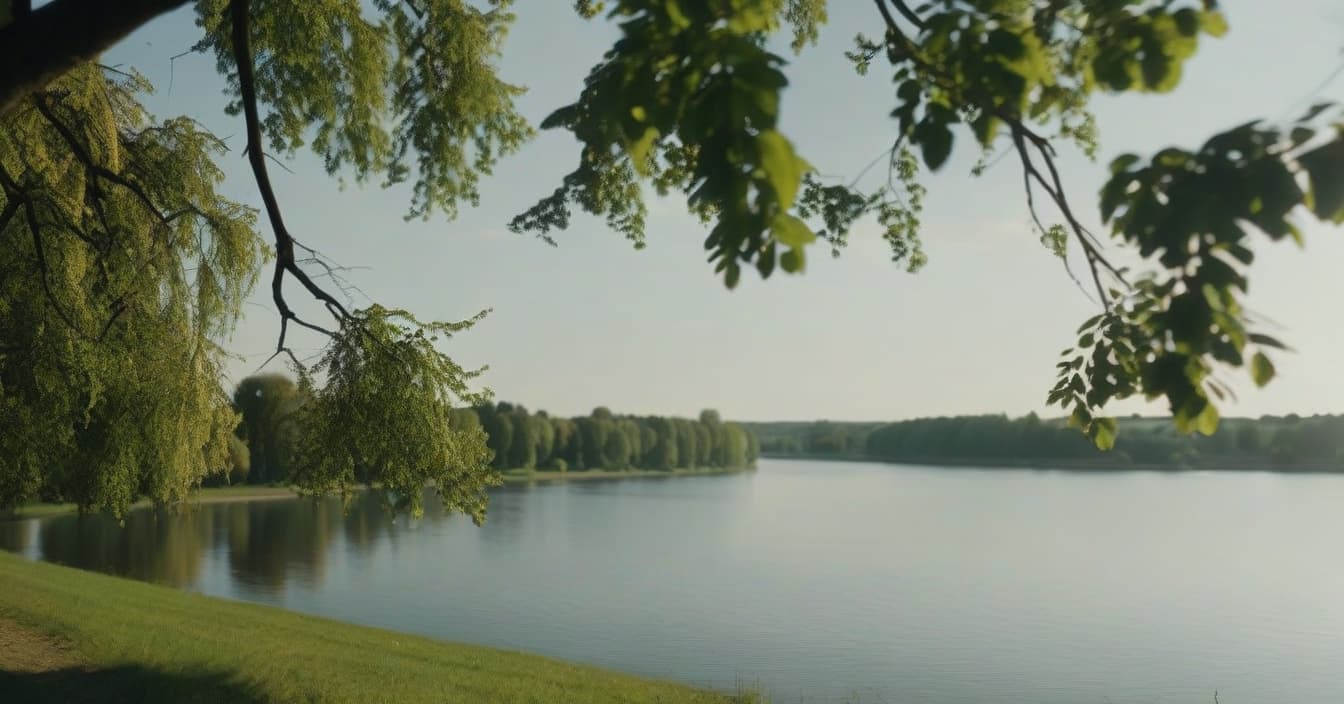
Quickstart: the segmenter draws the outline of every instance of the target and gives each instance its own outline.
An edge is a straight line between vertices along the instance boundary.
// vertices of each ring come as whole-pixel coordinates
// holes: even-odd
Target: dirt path
[[[42,673],[79,667],[84,664],[72,651],[68,643],[4,618],[0,618],[0,673]]]

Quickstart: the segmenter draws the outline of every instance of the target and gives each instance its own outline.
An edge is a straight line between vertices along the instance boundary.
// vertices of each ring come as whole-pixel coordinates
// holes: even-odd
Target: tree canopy
[[[265,217],[219,195],[221,142],[188,117],[154,118],[138,102],[149,86],[134,73],[100,65],[97,56],[136,28],[188,0],[0,0],[0,188],[0,272],[0,505],[47,497],[123,512],[138,494],[172,502],[229,461],[229,436],[238,419],[219,383],[224,337],[267,262],[280,325],[275,353],[295,366],[315,431],[298,444],[293,474],[309,491],[349,491],[359,480],[379,482],[417,512],[420,486],[435,483],[449,508],[483,519],[488,453],[480,429],[450,419],[452,406],[482,402],[474,371],[458,367],[438,345],[473,323],[422,322],[406,311],[349,308],[314,278],[325,264],[308,233],[291,233],[270,181],[268,161],[311,148],[332,174],[364,183],[410,184],[409,218],[449,215],[476,201],[479,181],[533,133],[513,105],[522,88],[503,81],[493,66],[513,17],[510,0],[316,0],[300,3],[253,0],[197,0],[198,51],[213,53],[229,84]],[[571,133],[580,145],[574,170],[510,225],[552,241],[577,208],[600,216],[639,247],[645,234],[644,188],[679,197],[706,222],[709,259],[730,289],[752,268],[762,277],[804,271],[809,250],[843,250],[858,219],[875,216],[894,260],[915,271],[925,260],[919,237],[923,174],[943,167],[959,142],[989,161],[1005,154],[1021,171],[1025,203],[1044,241],[1060,256],[1077,247],[1087,265],[1077,276],[1099,307],[1059,361],[1059,383],[1048,395],[1102,448],[1114,444],[1117,425],[1104,415],[1107,403],[1134,395],[1166,400],[1180,430],[1213,433],[1227,388],[1218,373],[1243,368],[1261,386],[1275,375],[1270,353],[1281,346],[1244,307],[1255,232],[1274,240],[1299,239],[1301,219],[1344,223],[1344,119],[1338,106],[1324,102],[1293,121],[1235,125],[1195,147],[1116,157],[1097,204],[1111,244],[1089,229],[1056,159],[1061,148],[1101,154],[1088,102],[1098,94],[1172,91],[1200,44],[1229,30],[1215,0],[932,0],[915,7],[901,0],[874,0],[871,34],[859,36],[847,57],[884,92],[895,86],[886,184],[871,190],[829,177],[779,130],[781,96],[788,83],[784,43],[797,53],[814,43],[826,20],[826,0],[576,0],[576,12],[617,23],[621,36],[592,69],[580,94],[539,125]],[[572,432],[621,456],[643,447],[641,428],[579,421]],[[311,369],[291,353],[285,339],[291,323],[325,333],[329,345]],[[713,453],[699,429],[658,444],[662,453]],[[287,301],[295,289],[319,302],[329,320],[306,320]],[[1116,252],[1136,253],[1141,266],[1121,268]],[[526,439],[536,431],[530,422],[510,431]]]

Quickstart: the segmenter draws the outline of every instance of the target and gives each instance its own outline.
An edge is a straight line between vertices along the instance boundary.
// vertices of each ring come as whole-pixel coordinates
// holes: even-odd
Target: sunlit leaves
[[[765,175],[765,182],[773,189],[775,200],[783,204],[792,204],[802,181],[803,173],[808,169],[807,165],[795,152],[789,141],[778,132],[772,129],[762,131],[756,138],[756,145],[759,152],[759,164]]]
[[[1268,357],[1263,352],[1257,352],[1252,359],[1251,364],[1251,375],[1256,385],[1262,387],[1268,384],[1272,380],[1275,375],[1275,367]]]
[[[518,149],[532,132],[512,104],[522,89],[502,81],[493,65],[513,17],[507,10],[509,2],[496,1],[484,10],[465,0],[423,0],[415,3],[375,0],[369,13],[358,0],[313,0],[304,2],[254,2],[251,22],[253,50],[263,59],[256,61],[257,88],[263,111],[263,126],[273,151],[290,154],[308,141],[332,174],[352,173],[358,181],[379,177],[388,184],[410,181],[412,196],[408,217],[428,216],[434,209],[453,214],[460,203],[476,204],[480,177],[489,173],[499,158]],[[216,53],[221,73],[230,78],[236,96],[236,75],[225,14],[229,0],[197,0],[198,23],[208,32],[195,48]]]
[[[308,492],[349,494],[357,486],[356,473],[376,485],[391,508],[420,515],[423,489],[430,484],[440,493],[445,509],[465,512],[479,524],[484,520],[487,500],[485,489],[499,483],[499,477],[486,465],[490,457],[481,428],[459,428],[450,422],[452,406],[460,400],[469,405],[484,399],[471,386],[480,371],[464,370],[436,348],[438,343],[473,325],[481,316],[459,323],[422,323],[406,312],[374,306],[355,314],[355,320],[334,337],[314,367],[301,370],[302,387],[312,399],[301,409],[298,423],[303,430],[293,481]]]
[[[1041,233],[1040,238],[1041,243],[1055,256],[1061,259],[1066,259],[1067,253],[1068,234],[1064,226],[1057,224],[1051,226]]]
[[[794,216],[785,213],[778,216],[775,221],[772,230],[775,239],[785,246],[792,248],[800,248],[816,240],[816,235],[808,228],[806,224]]]
[[[122,513],[141,495],[162,502],[182,500],[206,475],[229,467],[229,439],[238,421],[220,387],[224,354],[215,342],[231,331],[264,258],[254,211],[221,197],[216,190],[223,176],[215,164],[225,146],[189,118],[153,122],[138,104],[138,92],[146,87],[140,79],[82,64],[18,107],[0,133],[0,171],[6,211],[14,205],[14,216],[2,222],[6,246],[0,252],[0,478],[0,507],[40,498]]]
[[[1159,92],[1169,91],[1179,83],[1184,62],[1197,50],[1198,36],[1201,32],[1214,37],[1222,36],[1227,30],[1226,21],[1218,10],[1208,7],[1196,7],[1169,0],[1140,13],[1096,11],[1092,18],[1091,36],[1095,42],[1094,57],[1090,62],[1091,78],[1109,91],[1141,90]]]

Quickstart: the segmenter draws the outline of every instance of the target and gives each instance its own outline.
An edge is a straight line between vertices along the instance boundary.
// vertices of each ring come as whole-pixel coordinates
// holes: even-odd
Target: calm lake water
[[[111,521],[65,517],[0,525],[0,547],[39,558],[207,593],[434,637],[523,650],[721,689],[757,682],[780,702],[1069,703],[1211,703],[1216,689],[1222,704],[1344,702],[1344,477],[1232,473],[1080,473],[926,468],[804,461],[763,461],[758,472],[729,476],[565,483],[498,489],[485,528],[430,508],[422,521],[390,520],[366,500],[344,517],[338,504],[292,500],[207,505],[177,516],[135,512],[122,528]]]

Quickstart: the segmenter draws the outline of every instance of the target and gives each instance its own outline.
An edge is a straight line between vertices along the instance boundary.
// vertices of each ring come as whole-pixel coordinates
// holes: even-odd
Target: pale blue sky
[[[509,219],[552,189],[575,162],[576,146],[564,133],[546,133],[500,166],[483,188],[480,208],[464,210],[457,221],[403,222],[407,192],[339,187],[306,152],[273,176],[292,231],[342,264],[368,266],[352,278],[372,299],[431,318],[458,319],[490,306],[494,314],[446,348],[459,362],[492,367],[485,380],[501,398],[564,414],[584,413],[599,404],[624,412],[690,414],[711,406],[736,419],[887,419],[984,412],[1042,412],[1057,353],[1094,308],[1030,231],[1016,165],[1009,160],[980,179],[968,175],[975,154],[963,140],[945,170],[928,180],[924,240],[931,262],[916,276],[890,264],[872,223],[858,229],[840,260],[816,249],[803,276],[777,275],[766,283],[748,274],[735,292],[726,290],[704,260],[702,229],[676,200],[650,203],[649,247],[641,253],[593,219],[577,219],[555,248],[504,229]],[[1094,222],[1096,193],[1110,158],[1127,150],[1149,153],[1168,145],[1194,146],[1215,131],[1255,118],[1295,115],[1305,98],[1344,58],[1344,11],[1335,0],[1228,0],[1224,5],[1234,30],[1223,41],[1206,41],[1177,94],[1098,100],[1103,149],[1097,165],[1071,154],[1062,164],[1075,199]],[[1246,390],[1229,414],[1344,411],[1344,332],[1338,323],[1344,295],[1344,231],[1309,228],[1306,247],[1259,246],[1250,303],[1282,324],[1281,334],[1298,352],[1279,358],[1280,379],[1263,391]],[[842,56],[857,32],[877,33],[868,3],[834,2],[820,45],[793,60],[783,105],[785,130],[811,162],[827,174],[856,174],[893,139],[891,83],[879,71],[859,79]],[[259,205],[241,150],[241,118],[228,118],[213,57],[189,55],[169,62],[198,38],[190,10],[159,19],[109,53],[106,62],[134,64],[160,88],[147,104],[159,117],[189,113],[235,147],[225,162],[230,196]],[[533,123],[577,95],[582,77],[614,38],[611,25],[574,18],[568,0],[520,0],[501,69],[508,80],[530,87],[519,108]],[[279,324],[263,285],[229,345],[244,359],[229,366],[234,381],[255,370],[273,348]],[[1344,98],[1344,77],[1323,94]],[[320,339],[299,335],[294,345],[315,348]]]

